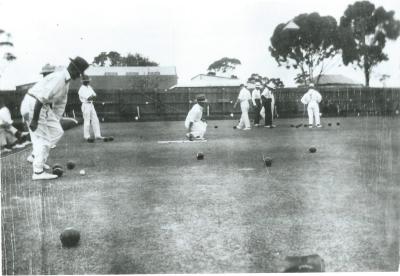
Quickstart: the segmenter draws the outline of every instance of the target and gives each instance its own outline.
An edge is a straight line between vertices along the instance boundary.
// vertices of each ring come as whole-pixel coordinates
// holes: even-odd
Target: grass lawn
[[[232,128],[237,121],[208,121],[207,143],[157,144],[161,140],[176,140],[184,138],[183,122],[102,123],[103,134],[116,136],[114,142],[89,144],[83,141],[81,127],[69,130],[50,155],[49,164],[60,163],[65,167],[64,176],[56,180],[31,182],[32,167],[25,161],[30,149],[1,159],[2,274],[78,274],[169,273],[278,272],[282,270],[282,259],[286,256],[318,254],[325,260],[326,270],[331,272],[380,271],[396,271],[399,264],[399,236],[400,122],[398,118],[364,117],[360,118],[325,118],[323,129],[293,128],[289,125],[301,123],[301,119],[278,119],[276,129],[254,128],[250,131],[239,131]],[[59,238],[61,231],[70,225],[81,231],[81,241],[77,248],[62,248]],[[264,167],[262,155],[273,158],[272,168]],[[78,166],[72,170],[66,170],[67,160],[74,160]],[[204,160],[195,160],[198,151],[204,152]],[[314,145],[318,152],[311,154],[307,149]],[[87,170],[85,176],[78,175],[81,169]]]

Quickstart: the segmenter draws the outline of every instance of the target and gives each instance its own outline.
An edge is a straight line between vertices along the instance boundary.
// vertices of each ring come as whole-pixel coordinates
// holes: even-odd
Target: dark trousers
[[[256,106],[255,107],[255,111],[254,124],[259,124],[261,115],[260,116],[260,112],[262,107],[261,100],[259,99],[255,99]]]
[[[265,109],[265,126],[271,126],[272,124],[272,111],[271,107],[272,99],[263,97],[263,106]]]

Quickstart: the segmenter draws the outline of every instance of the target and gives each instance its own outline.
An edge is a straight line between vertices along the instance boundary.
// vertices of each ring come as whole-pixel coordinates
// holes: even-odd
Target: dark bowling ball
[[[197,160],[203,160],[204,158],[204,154],[200,152],[198,153],[197,154]]]
[[[79,243],[80,239],[80,232],[77,230],[71,227],[67,227],[69,228],[64,229],[62,233],[60,235],[60,239],[63,246],[67,247],[71,247],[75,246]]]
[[[272,165],[272,158],[268,157],[265,157],[264,159],[264,163],[266,167],[271,167]]]
[[[314,147],[310,147],[309,150],[310,153],[314,153],[318,150]]]
[[[71,161],[68,161],[67,164],[67,168],[71,170],[75,168],[75,162]]]

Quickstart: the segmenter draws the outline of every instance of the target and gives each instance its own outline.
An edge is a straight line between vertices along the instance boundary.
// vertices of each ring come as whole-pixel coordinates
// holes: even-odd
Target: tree
[[[224,57],[214,62],[210,65],[209,66],[207,70],[213,72],[219,72],[226,73],[227,71],[231,71],[235,69],[237,65],[241,65],[240,59]]]
[[[111,66],[158,66],[158,63],[152,61],[138,53],[134,54],[128,53],[125,57],[115,51],[110,51],[109,53],[105,52],[101,52],[99,55],[94,58],[93,63],[98,65],[101,66],[105,66],[108,64]]]
[[[107,55],[110,62],[110,66],[122,66],[122,60],[121,56],[118,52],[112,51],[107,54],[109,55]]]
[[[290,21],[299,28],[287,28],[288,23],[281,23],[275,29],[273,35],[270,40],[271,44],[269,50],[272,56],[280,66],[285,65],[287,69],[293,68],[301,70],[299,75],[313,77],[317,71],[317,83],[326,66],[326,62],[339,53],[338,32],[338,28],[337,21],[331,16],[321,16],[317,13],[301,14]],[[310,79],[304,79],[305,83]]]
[[[386,11],[383,7],[375,8],[375,5],[367,1],[358,1],[353,4],[348,6],[340,20],[340,28],[342,56],[343,63],[347,65],[354,62],[359,68],[363,69],[365,78],[365,85],[369,87],[370,77],[373,67],[384,61],[388,60],[388,56],[383,52],[387,39],[395,40],[399,37],[400,31],[400,21],[394,19],[394,11]]]
[[[158,66],[158,63],[151,61],[146,57],[144,57],[137,53],[134,55],[131,54],[131,53],[127,53],[129,54],[124,58],[123,59],[123,63],[127,66]]]
[[[279,78],[270,78],[268,83],[272,83],[274,86],[274,88],[284,88],[285,85],[284,85],[283,81]]]
[[[101,52],[99,55],[94,58],[93,63],[101,66],[105,66],[108,59],[108,56],[106,52]]]

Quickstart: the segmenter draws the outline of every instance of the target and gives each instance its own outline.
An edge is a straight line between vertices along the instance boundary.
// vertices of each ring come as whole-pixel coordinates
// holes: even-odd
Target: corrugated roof
[[[231,87],[240,86],[241,83],[244,83],[239,79],[235,79],[224,77],[216,76],[212,76],[203,74],[199,74],[192,78],[190,81],[186,82],[179,83],[171,88],[171,89],[177,87]]]
[[[176,68],[173,66],[157,67],[151,66],[153,67],[127,67],[129,66],[123,67],[100,67],[90,66],[85,72],[86,75],[92,76],[115,75],[121,76],[130,75],[176,75]]]
[[[354,85],[358,86],[363,84],[360,83],[357,83],[357,82],[345,76],[338,74],[334,75],[334,74],[330,75],[321,75],[321,76],[318,83],[319,86],[326,85]]]

